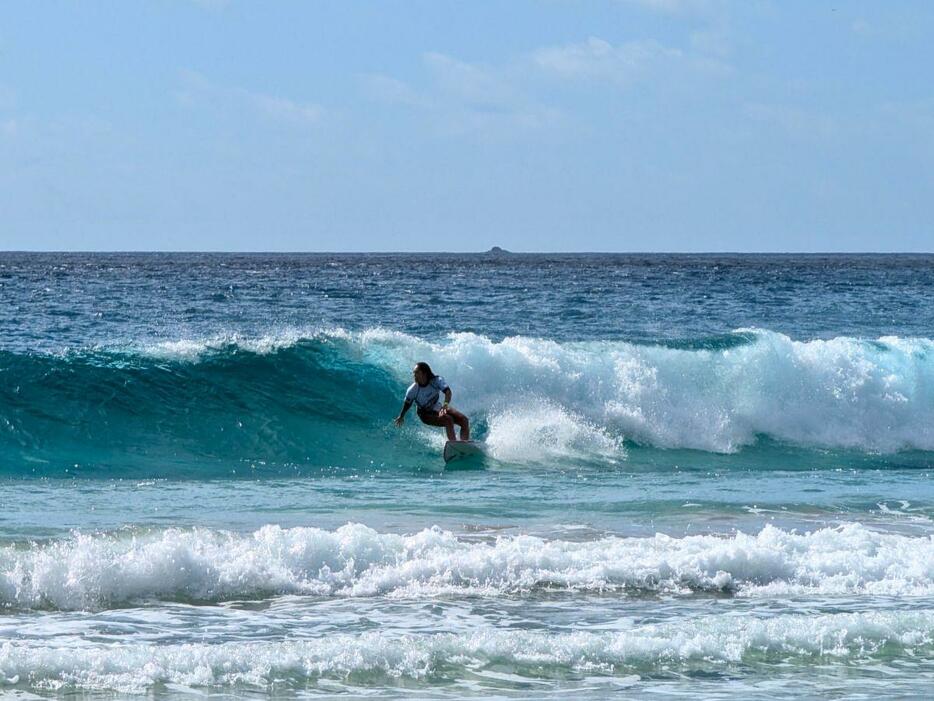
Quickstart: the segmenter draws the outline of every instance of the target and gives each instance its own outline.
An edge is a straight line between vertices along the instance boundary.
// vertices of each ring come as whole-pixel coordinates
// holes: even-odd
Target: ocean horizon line
[[[0,255],[47,254],[154,255],[218,255],[321,256],[333,255],[340,256],[372,255],[377,256],[437,256],[441,255],[494,257],[499,256],[595,256],[599,255],[616,256],[668,256],[701,257],[726,256],[741,257],[774,257],[791,256],[814,257],[842,257],[863,256],[870,257],[933,256],[934,251],[737,251],[730,250],[720,251],[540,251],[489,250],[483,251],[417,251],[395,250],[354,251],[326,250],[232,250],[207,249],[203,250],[107,249],[70,249],[66,250],[22,249],[0,249]]]

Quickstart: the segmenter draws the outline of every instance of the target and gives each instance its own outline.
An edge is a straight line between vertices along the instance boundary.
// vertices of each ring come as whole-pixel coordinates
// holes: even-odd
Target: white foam
[[[588,542],[546,540],[528,535],[504,536],[488,543],[464,540],[436,527],[409,536],[381,533],[359,524],[348,524],[336,530],[266,526],[247,536],[215,531],[169,529],[145,535],[82,535],[26,549],[10,547],[0,549],[0,604],[31,608],[80,609],[118,606],[140,598],[189,598],[214,601],[287,593],[342,597],[412,597],[454,595],[502,596],[544,588],[577,591],[658,591],[662,592],[727,591],[746,597],[804,595],[934,595],[934,539],[876,532],[858,523],[801,534],[767,526],[756,534],[739,533],[728,537],[701,535],[675,538],[660,534],[649,538],[610,537]]]
[[[230,345],[264,355],[306,340],[341,341],[355,357],[397,375],[401,394],[414,361],[426,360],[453,385],[456,405],[478,418],[488,419],[494,444],[504,457],[527,453],[534,444],[545,444],[543,456],[587,454],[623,457],[623,438],[659,447],[731,452],[754,443],[760,435],[803,446],[852,449],[885,453],[911,449],[934,451],[934,340],[887,337],[872,341],[846,337],[799,342],[779,333],[753,329],[737,330],[753,340],[724,350],[689,350],[614,341],[565,342],[513,336],[498,342],[472,333],[451,333],[436,343],[392,330],[375,328],[357,332],[334,329],[287,329],[256,338],[229,335],[151,344],[142,351],[152,356],[194,361]],[[515,436],[533,436],[527,444]]]
[[[612,461],[626,454],[622,439],[608,434],[604,428],[592,424],[584,418],[544,401],[526,401],[520,406],[495,412],[488,419],[489,427],[485,439],[488,451],[494,458],[505,461],[529,462],[560,458],[586,459],[596,456]]]
[[[514,336],[498,342],[472,334],[450,334],[438,344],[391,332],[365,332],[355,337],[370,359],[403,375],[415,360],[427,360],[454,386],[455,402],[468,411],[491,416],[493,432],[530,432],[522,418],[548,407],[580,425],[576,430],[562,430],[572,444],[584,434],[594,435],[594,450],[599,453],[612,441],[622,437],[661,447],[730,452],[755,442],[759,434],[805,446],[852,448],[884,453],[907,449],[934,450],[934,344],[931,340],[886,338],[873,342],[850,338],[800,342],[778,333],[747,329],[740,332],[754,335],[752,342],[723,350],[687,350],[609,341],[566,343]]]
[[[885,647],[887,655],[896,646],[915,656],[930,653],[934,631],[934,612],[886,612],[813,615],[794,614],[763,618],[750,616],[716,615],[663,624],[635,625],[621,631],[557,633],[486,628],[471,634],[393,635],[376,632],[358,635],[334,634],[320,638],[286,641],[168,644],[70,645],[21,641],[0,644],[0,687],[26,679],[35,688],[53,689],[70,688],[142,693],[161,683],[193,687],[242,685],[264,687],[278,680],[339,680],[348,685],[380,683],[386,677],[419,680],[462,677],[463,670],[508,669],[530,678],[554,679],[555,672],[568,671],[621,676],[631,680],[631,672],[686,670],[699,667],[720,668],[727,664],[812,663],[828,664],[871,659]]]
[[[245,351],[263,355],[273,353],[281,349],[290,347],[303,340],[317,336],[322,332],[306,329],[284,329],[276,333],[253,337],[235,333],[223,333],[201,338],[193,338],[154,342],[135,348],[142,355],[158,359],[193,362],[203,359],[206,355],[232,347]]]

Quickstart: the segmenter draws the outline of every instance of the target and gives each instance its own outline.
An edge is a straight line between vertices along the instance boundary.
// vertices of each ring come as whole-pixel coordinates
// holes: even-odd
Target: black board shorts
[[[438,410],[417,408],[417,415],[423,423],[433,426],[446,426],[451,419],[445,417],[441,417]]]

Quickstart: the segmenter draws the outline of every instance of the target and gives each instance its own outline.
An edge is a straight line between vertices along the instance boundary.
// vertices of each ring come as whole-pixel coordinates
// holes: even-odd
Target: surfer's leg
[[[418,416],[425,424],[433,426],[444,427],[446,431],[448,440],[453,441],[457,440],[454,428],[454,421],[448,414],[443,417],[439,416],[435,413],[431,414],[427,412],[419,412]]]
[[[443,417],[437,417],[438,424],[444,427],[449,441],[456,441],[457,439],[454,427],[454,421],[448,414]]]
[[[468,441],[470,437],[469,420],[467,416],[457,410],[449,408],[447,411],[447,416],[451,417],[456,424],[460,427],[460,440],[464,441]]]

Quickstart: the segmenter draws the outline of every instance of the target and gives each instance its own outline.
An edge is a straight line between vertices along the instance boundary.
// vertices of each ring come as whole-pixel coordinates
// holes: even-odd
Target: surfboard
[[[469,458],[479,459],[485,456],[484,448],[482,443],[474,441],[449,441],[444,445],[443,457],[446,464],[458,460],[463,460]]]

